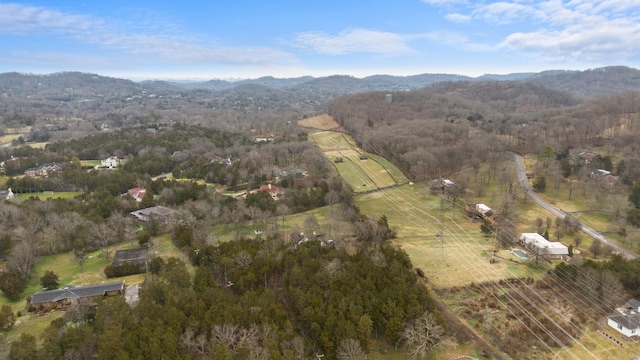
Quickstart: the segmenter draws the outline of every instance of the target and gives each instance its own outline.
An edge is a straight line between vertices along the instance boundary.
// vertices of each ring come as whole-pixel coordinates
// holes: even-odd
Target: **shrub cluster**
[[[106,267],[104,271],[106,276],[109,278],[120,277],[129,275],[142,273],[146,271],[146,267],[144,264],[130,263],[126,263],[121,265],[110,265]]]

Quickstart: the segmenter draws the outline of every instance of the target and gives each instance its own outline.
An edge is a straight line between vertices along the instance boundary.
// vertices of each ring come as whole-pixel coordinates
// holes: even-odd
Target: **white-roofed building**
[[[522,233],[519,240],[521,244],[537,253],[543,251],[547,252],[550,257],[555,258],[561,258],[568,255],[568,247],[559,242],[551,242],[546,239],[538,233]]]

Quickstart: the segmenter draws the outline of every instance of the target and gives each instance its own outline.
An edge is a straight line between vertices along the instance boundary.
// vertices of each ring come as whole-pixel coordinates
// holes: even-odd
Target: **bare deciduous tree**
[[[291,350],[293,352],[295,360],[302,360],[306,359],[305,355],[304,340],[299,336],[295,336],[292,340],[283,342],[283,348]]]
[[[103,254],[107,260],[111,259],[111,254],[113,250],[111,246],[113,242],[114,235],[112,229],[105,223],[100,223],[93,227],[92,228],[92,235],[97,245],[101,247]]]
[[[336,353],[337,360],[366,360],[367,355],[364,351],[360,345],[359,341],[354,339],[346,339],[341,341]]]
[[[408,350],[412,359],[418,359],[426,356],[428,352],[436,347],[440,342],[444,332],[443,328],[435,320],[432,313],[425,312],[422,316],[407,324],[401,334],[401,339]]]
[[[29,279],[35,262],[36,249],[34,237],[27,237],[20,240],[14,248],[7,260],[7,268],[18,275],[25,280]]]

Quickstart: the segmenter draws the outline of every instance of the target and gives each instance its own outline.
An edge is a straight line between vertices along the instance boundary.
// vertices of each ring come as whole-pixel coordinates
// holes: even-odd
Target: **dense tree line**
[[[85,358],[97,353],[99,358],[170,358],[261,359],[304,359],[312,353],[323,353],[332,358],[347,352],[368,352],[371,338],[384,339],[393,346],[402,338],[404,329],[427,312],[441,325],[442,320],[426,288],[417,281],[407,254],[385,243],[363,243],[356,253],[349,254],[345,249],[313,241],[300,244],[275,236],[260,240],[243,239],[212,246],[194,240],[190,227],[179,226],[174,229],[173,241],[192,245],[186,250],[197,270],[192,280],[185,264],[175,257],[150,263],[150,275],[142,286],[139,304],[131,309],[121,297],[107,298],[94,304],[79,304],[68,311],[63,318],[53,321],[43,334],[42,345],[37,346],[38,340],[29,335],[23,335],[11,345],[9,359],[60,359],[72,357]],[[431,337],[426,344],[440,339]]]

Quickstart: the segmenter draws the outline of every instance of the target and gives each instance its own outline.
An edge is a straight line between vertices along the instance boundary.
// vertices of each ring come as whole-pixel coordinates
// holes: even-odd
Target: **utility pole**
[[[443,236],[444,218],[444,194],[441,198],[440,209],[441,217],[439,222],[440,228],[436,236],[440,239],[442,254],[442,259],[445,260]]]

